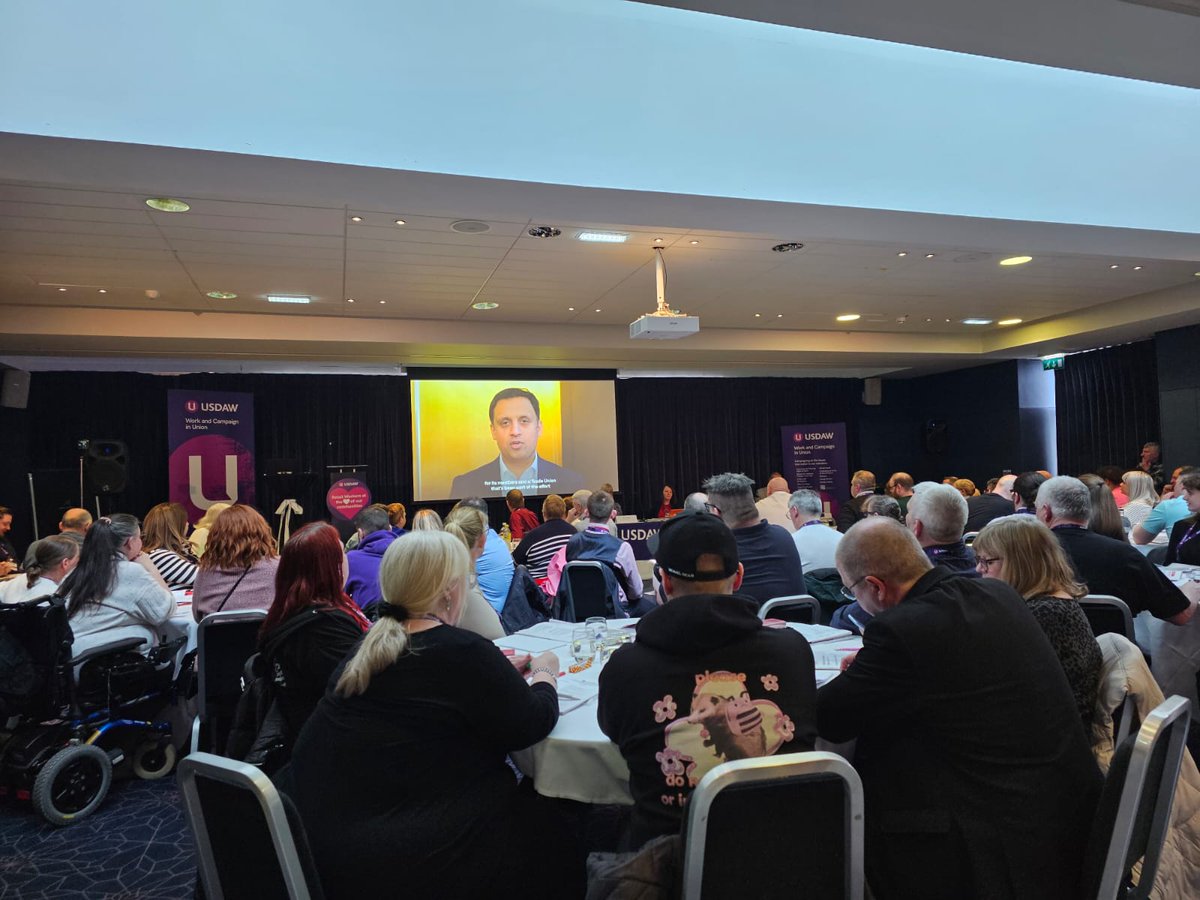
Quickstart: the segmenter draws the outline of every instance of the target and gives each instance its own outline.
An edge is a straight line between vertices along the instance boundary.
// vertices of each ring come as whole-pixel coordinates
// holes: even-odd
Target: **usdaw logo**
[[[185,407],[188,412],[193,412],[193,413],[198,411],[198,405],[197,401],[193,400],[189,400],[185,402]]]

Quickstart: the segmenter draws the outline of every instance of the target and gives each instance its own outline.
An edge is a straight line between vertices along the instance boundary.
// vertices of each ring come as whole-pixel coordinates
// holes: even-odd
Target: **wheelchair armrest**
[[[138,649],[146,642],[145,638],[132,637],[90,648],[68,661],[67,666],[77,666],[91,659],[104,655]]]

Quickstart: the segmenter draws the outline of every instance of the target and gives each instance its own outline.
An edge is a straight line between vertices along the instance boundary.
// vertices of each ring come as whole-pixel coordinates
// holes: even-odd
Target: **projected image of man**
[[[538,399],[532,392],[521,388],[507,388],[495,394],[489,406],[489,418],[492,439],[496,442],[499,454],[495,460],[453,479],[451,493],[453,497],[498,495],[516,488],[528,495],[543,494],[581,486],[584,480],[582,476],[540,457],[537,452],[537,446],[543,427]]]

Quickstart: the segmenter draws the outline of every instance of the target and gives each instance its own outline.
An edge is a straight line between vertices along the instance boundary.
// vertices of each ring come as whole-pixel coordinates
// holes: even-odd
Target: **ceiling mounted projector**
[[[682,338],[697,333],[700,327],[699,317],[683,315],[680,311],[670,309],[666,301],[666,275],[662,252],[662,248],[656,247],[657,310],[639,318],[629,325],[631,339],[665,340]]]

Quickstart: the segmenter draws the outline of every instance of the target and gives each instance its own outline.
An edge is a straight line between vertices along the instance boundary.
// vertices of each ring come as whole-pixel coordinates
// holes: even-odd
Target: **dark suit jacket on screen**
[[[535,485],[527,485],[516,482],[502,486],[498,484],[490,486],[485,482],[499,482],[499,455],[485,465],[455,477],[452,482],[451,497],[457,499],[474,496],[481,497],[502,496],[514,487],[520,488],[525,496],[539,496],[551,493],[569,493],[585,487],[585,478],[581,475],[539,456],[538,465],[539,482]]]
[[[865,628],[863,649],[847,671],[818,690],[818,733],[838,743],[857,737],[856,764],[866,791],[867,873],[877,898],[1056,900],[1076,896],[1079,868],[1102,778],[1091,755],[1063,667],[1021,596],[998,579],[967,579],[936,567],[921,578],[899,605],[880,614]]]

